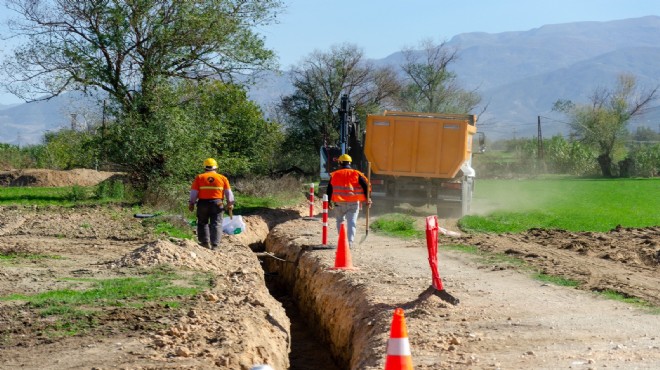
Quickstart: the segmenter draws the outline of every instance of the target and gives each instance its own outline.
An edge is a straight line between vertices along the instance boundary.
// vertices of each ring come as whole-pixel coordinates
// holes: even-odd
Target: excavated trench
[[[374,333],[375,322],[381,320],[388,321],[374,305],[369,303],[364,285],[350,276],[351,272],[329,269],[336,252],[314,243],[318,237],[318,233],[292,232],[313,229],[320,223],[298,218],[283,222],[268,222],[267,232],[260,226],[259,237],[264,236],[261,243],[256,241],[249,245],[259,256],[270,292],[284,307],[291,322],[291,340],[290,369],[316,369],[325,370],[369,368],[379,366],[380,354],[374,352],[373,348],[380,348],[382,339]]]
[[[330,269],[336,250],[320,247],[318,232],[291,232],[316,228],[317,222],[298,218],[278,225],[269,231],[262,246],[252,245],[253,250],[260,253],[268,287],[274,297],[282,303],[291,321],[292,339],[290,360],[292,369],[307,369],[311,368],[324,370],[347,369],[362,369],[379,366],[380,353],[374,353],[374,348],[382,348],[382,339],[374,333],[376,322],[389,320],[380,314],[380,310],[368,301],[366,289],[360,281],[351,276],[351,272]]]

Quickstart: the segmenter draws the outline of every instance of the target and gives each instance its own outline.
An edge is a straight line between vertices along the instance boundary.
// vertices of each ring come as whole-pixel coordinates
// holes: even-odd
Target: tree
[[[421,51],[408,48],[403,50],[404,62],[401,68],[407,77],[406,85],[400,96],[400,105],[405,111],[456,113],[470,113],[481,101],[480,96],[474,91],[467,91],[459,87],[456,81],[456,75],[447,68],[458,59],[458,50],[450,48],[445,42],[437,44],[430,40],[425,40],[420,43]]]
[[[138,113],[128,114],[121,121],[108,126],[106,151],[113,162],[123,165],[133,176],[133,180],[138,184],[151,185],[165,179],[173,182],[190,180],[201,168],[201,160],[211,156],[218,160],[221,171],[227,175],[238,176],[250,173],[269,173],[270,160],[281,146],[279,126],[263,119],[260,109],[254,102],[249,101],[243,87],[218,81],[197,82],[185,81],[177,85],[165,84],[157,86],[154,92],[158,97],[149,108],[153,113],[147,124],[134,124],[131,120],[142,120]]]
[[[26,100],[47,99],[69,90],[85,90],[96,88],[107,92],[125,113],[136,108],[144,113],[155,87],[165,79],[190,79],[199,80],[211,77],[230,82],[234,75],[272,67],[274,53],[265,48],[263,40],[252,28],[272,22],[281,4],[279,0],[99,0],[91,1],[69,0],[7,0],[8,7],[18,14],[19,18],[8,22],[13,35],[27,39],[26,43],[16,48],[12,56],[6,59],[2,64],[7,90]]]
[[[566,100],[559,100],[555,102],[553,109],[568,114],[570,118],[570,126],[573,134],[577,139],[594,148],[598,151],[597,161],[603,176],[612,178],[614,174],[613,162],[616,151],[622,148],[625,140],[628,135],[627,125],[631,118],[642,115],[649,106],[655,99],[659,87],[644,91],[639,87],[634,76],[627,74],[623,74],[618,77],[616,85],[612,88],[599,88],[595,89],[590,99],[590,104],[576,105]]]
[[[282,98],[278,108],[286,119],[288,158],[290,164],[311,170],[317,166],[319,149],[323,144],[333,144],[339,135],[339,115],[337,114],[342,94],[348,94],[357,111],[365,114],[385,106],[392,106],[391,100],[398,94],[399,86],[395,73],[391,68],[377,68],[371,63],[364,60],[363,51],[353,44],[344,44],[333,46],[329,52],[316,51],[291,71],[294,90],[292,94]]]

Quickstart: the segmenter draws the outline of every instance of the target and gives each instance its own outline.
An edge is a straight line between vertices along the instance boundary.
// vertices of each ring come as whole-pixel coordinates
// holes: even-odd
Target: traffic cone
[[[353,270],[357,269],[352,264],[352,258],[350,252],[348,240],[344,223],[342,223],[340,227],[338,243],[336,254],[335,264],[332,270],[342,269],[345,270]]]
[[[413,368],[410,348],[405,321],[404,312],[402,308],[396,308],[393,317],[391,327],[390,337],[387,344],[387,355],[385,367],[385,370],[412,370]]]

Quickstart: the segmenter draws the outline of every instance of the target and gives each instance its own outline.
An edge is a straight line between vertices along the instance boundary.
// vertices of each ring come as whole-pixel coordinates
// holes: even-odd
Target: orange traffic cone
[[[354,270],[358,269],[352,265],[352,258],[350,252],[347,234],[346,233],[345,225],[342,223],[340,227],[338,245],[336,253],[335,265],[332,269]]]
[[[413,368],[410,348],[405,321],[403,308],[396,308],[393,317],[391,326],[390,339],[388,339],[387,348],[387,355],[385,367],[385,370],[412,370]]]

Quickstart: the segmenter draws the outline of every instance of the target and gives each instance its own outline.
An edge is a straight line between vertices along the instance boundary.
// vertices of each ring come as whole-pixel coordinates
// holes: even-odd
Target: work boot
[[[219,245],[217,244],[212,244],[211,246],[211,250],[217,250],[219,247]]]
[[[208,242],[202,242],[201,241],[200,246],[204,248],[209,248],[209,246],[210,246]]]

